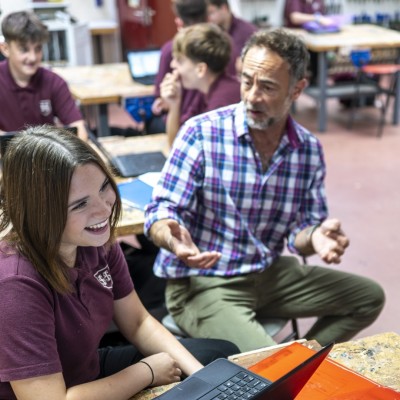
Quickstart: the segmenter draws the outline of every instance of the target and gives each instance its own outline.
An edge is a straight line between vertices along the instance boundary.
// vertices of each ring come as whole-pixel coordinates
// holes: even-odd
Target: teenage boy
[[[236,66],[236,71],[239,75],[241,69],[240,62],[240,57],[242,49],[247,41],[253,33],[259,29],[255,25],[243,19],[236,17],[232,12],[228,0],[207,0],[207,5],[208,21],[216,24],[226,32],[229,34],[232,39],[233,46],[232,51],[232,58],[234,58]]]
[[[166,127],[169,144],[172,144],[181,125],[182,101],[182,89],[196,89],[204,95],[204,101],[200,103],[194,113],[196,115],[235,103],[240,102],[240,85],[235,76],[225,72],[231,56],[231,42],[229,36],[222,31],[219,27],[213,24],[204,23],[195,25],[182,29],[175,37],[173,43],[173,58],[171,65],[173,71],[167,74],[161,84],[161,97],[168,106],[168,113]]]
[[[155,81],[155,100],[152,106],[152,110],[154,117],[150,127],[150,131],[165,132],[166,129],[164,116],[162,115],[168,111],[168,106],[161,97],[160,90],[160,85],[167,73],[171,73],[172,49],[173,40],[168,40],[161,49],[161,55],[158,72]],[[183,28],[189,26],[199,23],[203,23],[207,21],[207,15],[206,0],[171,0],[172,9],[175,15],[175,23],[178,31]],[[197,104],[202,101],[202,94],[195,90],[184,90],[182,97],[182,103],[181,124],[193,115],[193,109],[197,108]]]
[[[0,44],[0,49],[6,59],[0,63],[0,131],[6,132],[22,130],[26,125],[56,124],[58,119],[60,124],[77,128],[79,137],[85,141],[88,137],[83,118],[72,97],[65,81],[54,73],[40,66],[43,55],[43,44],[47,42],[49,35],[46,27],[34,13],[23,11],[7,14],[2,23],[2,31],[5,41]]]

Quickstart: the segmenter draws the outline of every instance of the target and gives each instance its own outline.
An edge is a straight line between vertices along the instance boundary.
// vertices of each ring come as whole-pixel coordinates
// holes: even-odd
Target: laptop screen
[[[150,50],[132,50],[127,52],[127,58],[131,74],[134,79],[142,78],[148,76],[154,76],[157,74],[159,66],[161,50],[159,49],[152,49]]]

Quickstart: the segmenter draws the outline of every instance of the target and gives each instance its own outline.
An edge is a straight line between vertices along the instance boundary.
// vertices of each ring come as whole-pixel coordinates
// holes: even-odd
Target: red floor
[[[386,289],[387,303],[381,315],[373,325],[360,333],[357,337],[367,336],[382,332],[391,331],[400,333],[400,269],[396,262],[400,245],[400,128],[386,124],[382,138],[377,138],[377,109],[365,108],[357,112],[353,129],[347,130],[348,111],[342,109],[336,100],[329,100],[329,119],[326,133],[316,133],[324,147],[328,171],[326,182],[331,216],[339,218],[342,222],[343,228],[351,240],[350,246],[338,268],[367,276],[376,280]],[[316,103],[305,96],[299,99],[295,118],[313,132],[316,132]],[[110,124],[125,127],[130,125],[130,117],[116,107],[110,107]],[[311,322],[306,320],[300,322],[300,329],[303,334]],[[391,118],[391,109],[387,119]]]

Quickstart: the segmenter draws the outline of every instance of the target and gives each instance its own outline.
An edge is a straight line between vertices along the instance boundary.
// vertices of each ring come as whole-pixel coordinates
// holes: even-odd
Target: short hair
[[[243,63],[245,57],[249,50],[255,47],[265,48],[272,51],[277,54],[289,64],[289,72],[291,76],[291,80],[292,84],[305,77],[309,61],[309,52],[303,41],[299,36],[288,31],[282,28],[271,30],[263,30],[255,32],[248,40],[242,51],[241,58]]]
[[[230,6],[228,0],[207,0],[207,4],[210,5],[212,5],[219,8],[223,6],[224,5],[226,5],[229,10],[230,8]]]
[[[207,7],[206,0],[172,0],[172,4],[174,12],[183,22],[185,26],[189,26],[195,24],[205,22],[207,21]]]
[[[180,54],[184,55],[194,62],[202,62],[206,63],[209,69],[213,72],[218,74],[224,71],[230,60],[231,50],[231,40],[229,36],[214,24],[206,23],[202,23],[184,28],[175,35],[173,42],[173,55],[175,56]]]
[[[2,32],[6,42],[15,41],[22,43],[26,43],[30,42],[37,43],[44,43],[48,41],[49,37],[49,33],[47,28],[41,21],[37,15],[32,12],[24,11],[11,13],[4,17],[2,24]]]
[[[98,166],[109,179],[116,196],[110,219],[111,233],[109,244],[115,239],[115,228],[121,213],[121,201],[111,172],[96,152],[86,143],[73,134],[63,129],[48,125],[30,127],[15,136],[10,142],[3,159],[3,173],[1,185],[0,208],[0,232],[10,229],[3,238],[7,245],[28,259],[40,275],[58,292],[65,293],[72,291],[67,266],[59,254],[59,250],[68,215],[68,201],[72,175],[77,167],[91,163]]]

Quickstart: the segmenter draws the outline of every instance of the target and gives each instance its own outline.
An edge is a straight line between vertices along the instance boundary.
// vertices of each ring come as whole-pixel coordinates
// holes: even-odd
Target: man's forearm
[[[159,247],[163,248],[169,251],[172,251],[170,243],[172,237],[170,231],[168,224],[169,221],[172,221],[169,219],[165,219],[155,222],[151,227],[149,233],[152,240],[155,245]]]

